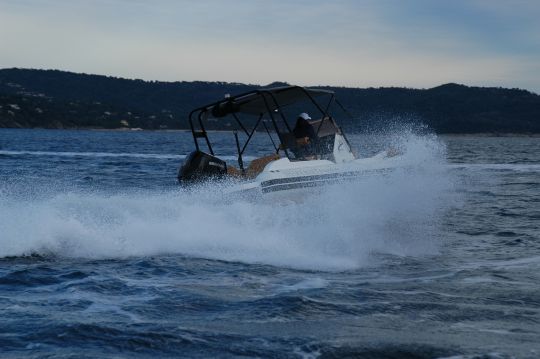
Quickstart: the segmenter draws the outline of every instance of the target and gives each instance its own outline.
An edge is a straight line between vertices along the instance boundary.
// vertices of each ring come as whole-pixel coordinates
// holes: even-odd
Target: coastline
[[[113,128],[109,129],[105,128],[82,127],[70,128],[56,128],[34,127],[0,127],[0,130],[6,129],[27,130],[56,130],[79,131],[115,132],[192,132],[188,129],[154,129],[132,128]],[[438,136],[451,137],[517,137],[540,138],[540,133],[501,133],[495,132],[491,133],[487,132],[480,132],[478,133],[434,133]],[[232,130],[206,130],[210,133],[222,133],[229,132]]]

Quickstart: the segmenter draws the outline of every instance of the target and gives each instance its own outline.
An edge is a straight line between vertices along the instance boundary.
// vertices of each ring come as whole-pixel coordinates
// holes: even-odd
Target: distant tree
[[[118,77],[80,74],[56,70],[12,69],[0,69],[0,127],[63,127],[72,128],[89,127],[112,128],[119,127],[122,120],[127,121],[131,127],[152,128],[187,128],[187,115],[191,109],[222,98],[224,94],[237,94],[261,87],[256,85],[236,83],[194,81],[166,82],[122,79]],[[371,88],[321,87],[333,91],[350,112],[354,120],[337,111],[338,118],[345,127],[362,129],[386,126],[389,121],[421,121],[439,133],[475,133],[480,132],[515,133],[540,133],[540,96],[525,90],[515,89],[471,87],[452,83],[425,90],[393,87]],[[273,82],[266,87],[287,86],[285,82]],[[216,122],[212,128],[226,127],[226,123]],[[15,104],[19,109],[10,107]]]

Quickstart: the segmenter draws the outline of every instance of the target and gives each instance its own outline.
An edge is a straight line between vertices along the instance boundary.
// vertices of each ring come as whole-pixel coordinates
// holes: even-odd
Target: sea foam
[[[408,132],[390,138],[390,144],[404,154],[399,158],[400,166],[389,174],[328,187],[299,203],[250,202],[241,200],[226,203],[221,200],[222,188],[209,186],[193,191],[175,189],[152,191],[128,190],[112,193],[105,190],[88,191],[58,188],[42,189],[39,195],[21,196],[24,190],[6,186],[0,187],[0,257],[34,254],[89,258],[115,258],[169,254],[315,270],[348,270],[370,264],[374,254],[419,255],[437,252],[441,219],[452,204],[454,181],[447,171],[444,146],[434,135],[419,136]]]

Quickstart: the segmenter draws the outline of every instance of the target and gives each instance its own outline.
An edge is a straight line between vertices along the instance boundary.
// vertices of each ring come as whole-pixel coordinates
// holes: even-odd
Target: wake
[[[320,194],[301,203],[280,204],[261,202],[255,203],[239,200],[232,202],[222,202],[221,188],[208,187],[193,191],[172,190],[150,191],[127,190],[123,193],[89,192],[70,190],[65,192],[60,188],[45,190],[38,196],[20,196],[21,190],[0,186],[0,257],[36,254],[99,259],[169,254],[315,270],[350,270],[369,264],[376,253],[410,256],[436,253],[442,234],[439,224],[446,210],[453,205],[454,180],[447,170],[444,145],[434,136],[417,136],[410,133],[393,139],[393,144],[405,154],[401,159],[403,166],[383,177],[370,177],[349,183],[326,187]]]

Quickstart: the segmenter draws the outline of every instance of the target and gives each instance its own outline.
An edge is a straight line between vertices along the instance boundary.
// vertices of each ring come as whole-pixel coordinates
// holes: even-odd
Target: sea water
[[[391,173],[326,188],[300,202],[223,201],[221,186],[205,186],[192,190],[180,189],[176,182],[177,167],[194,145],[190,132],[128,132],[0,129],[0,357],[23,357],[260,357],[471,358],[540,357],[540,138],[510,137],[436,136],[404,129],[371,135],[351,135],[349,139],[362,157],[390,148],[400,150],[402,166]],[[211,133],[215,152],[232,164],[236,158],[234,141],[230,133]],[[263,137],[256,137],[245,160],[270,153],[272,144]]]

